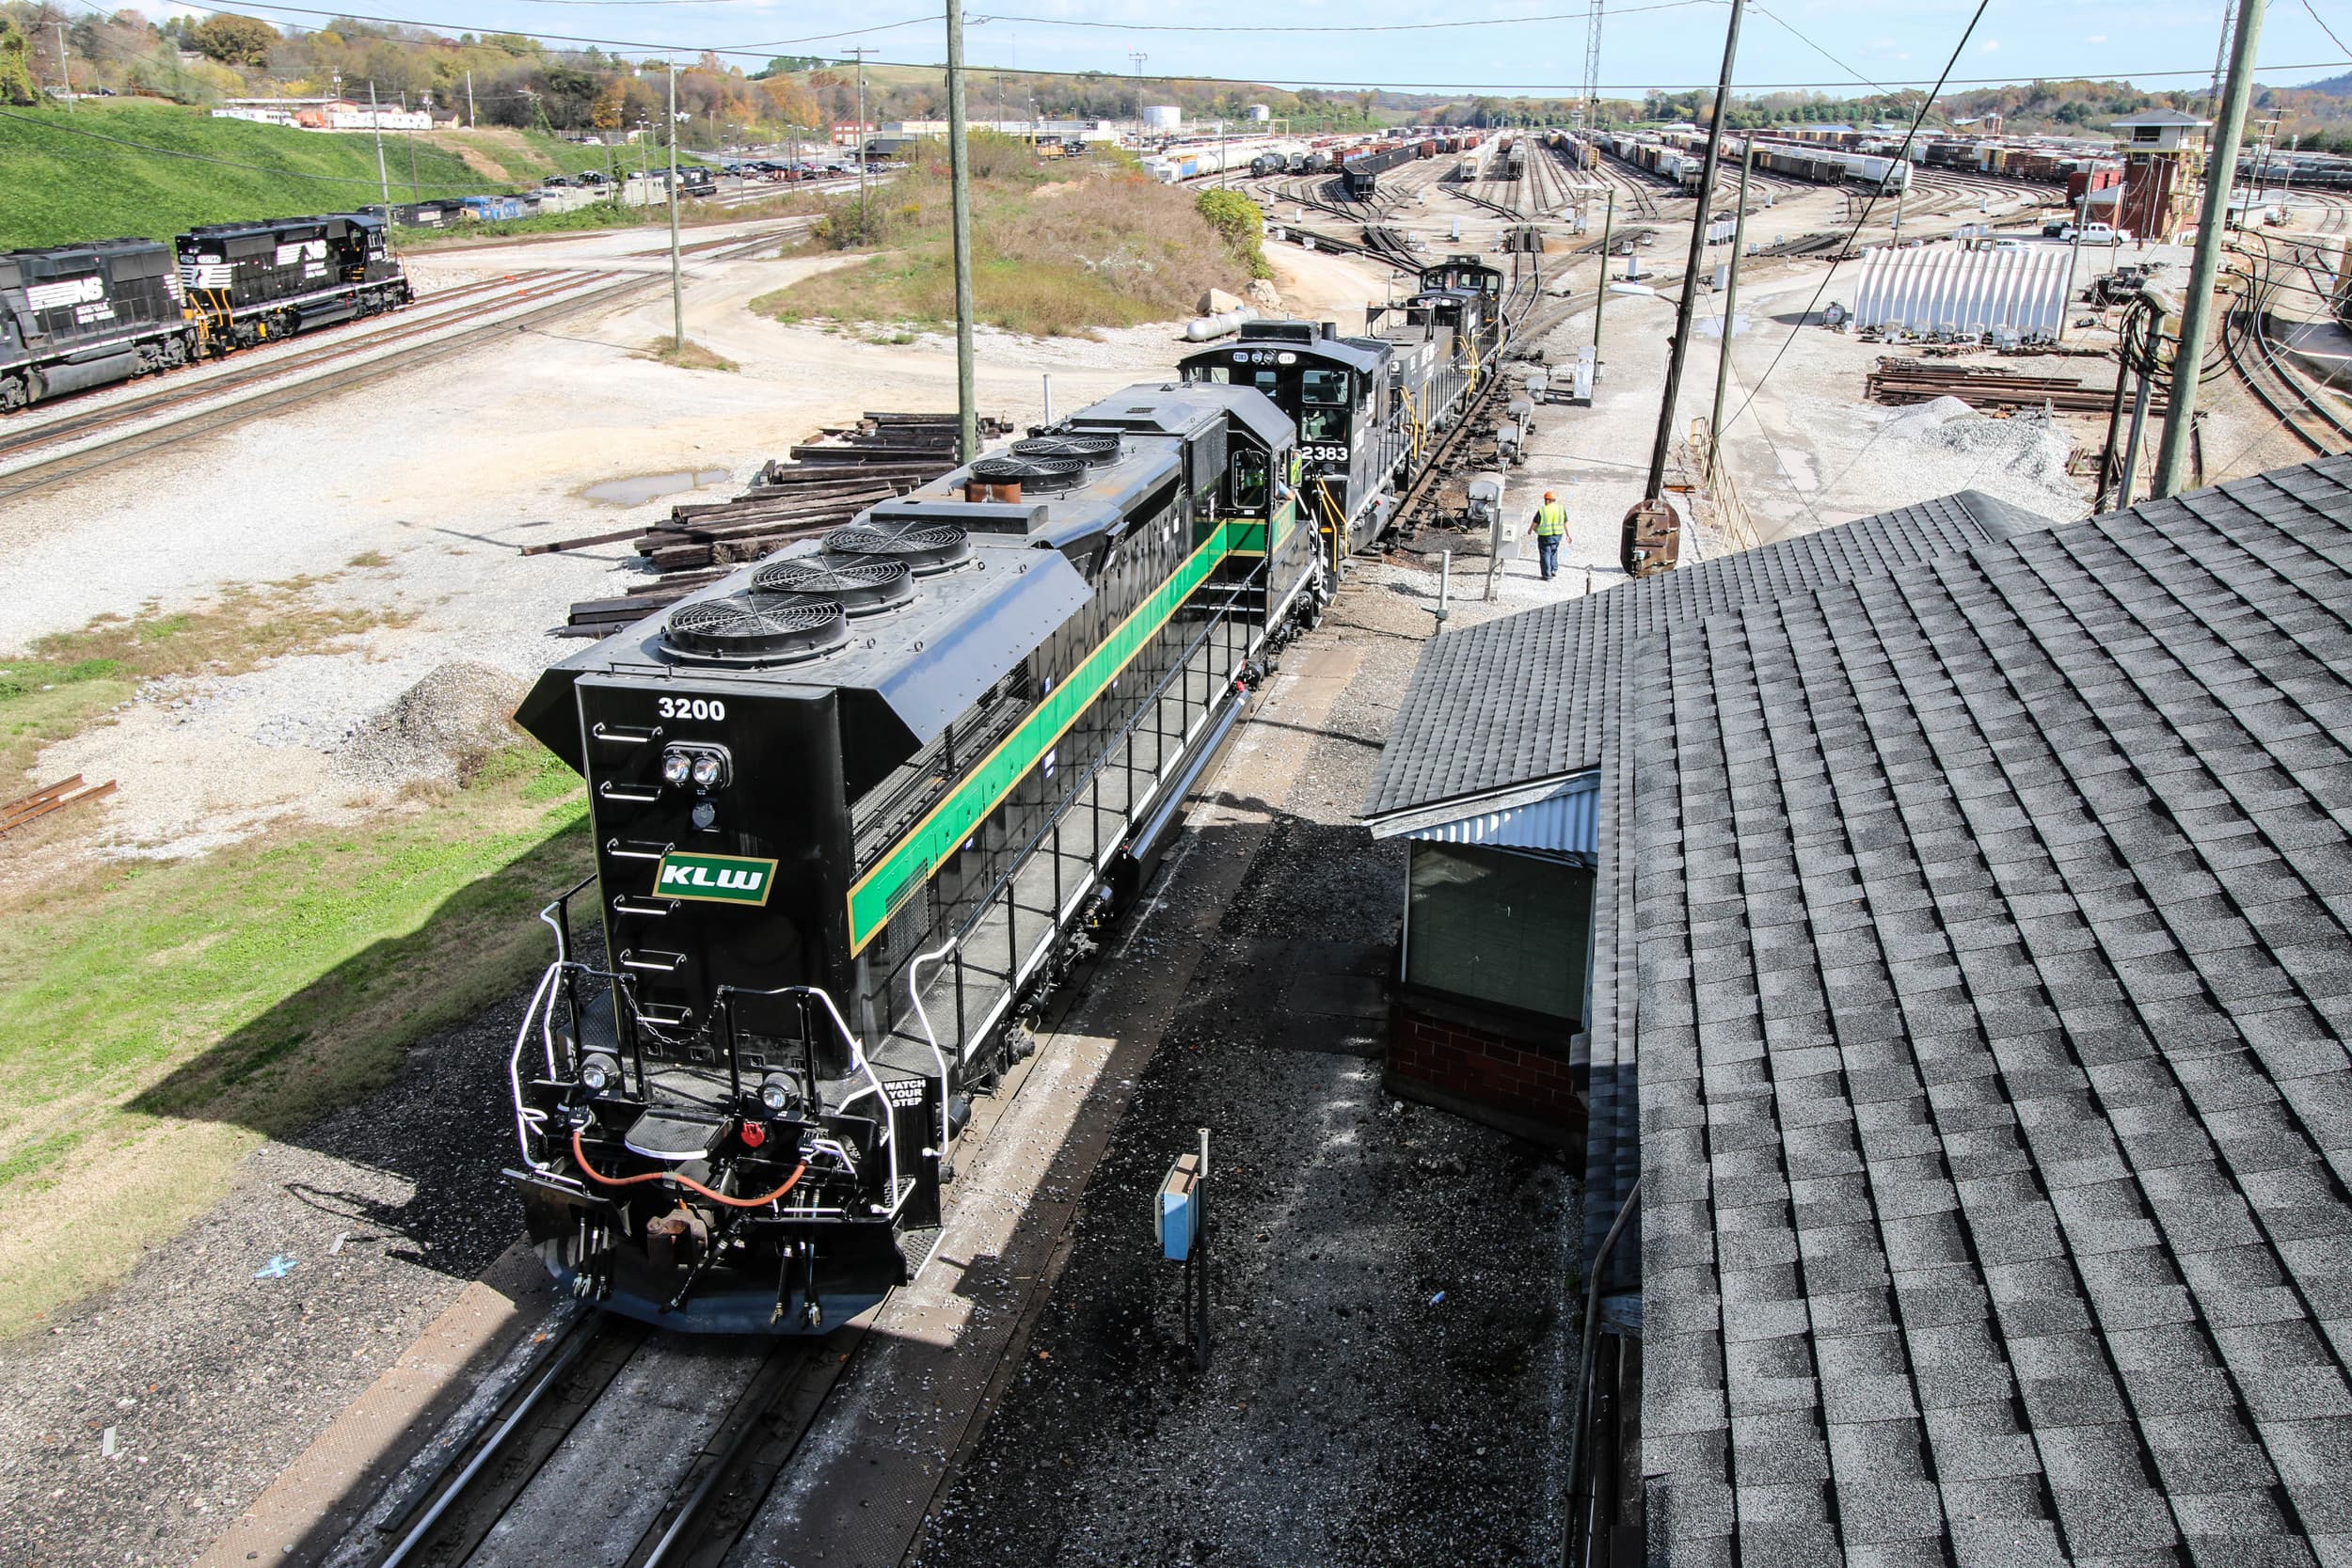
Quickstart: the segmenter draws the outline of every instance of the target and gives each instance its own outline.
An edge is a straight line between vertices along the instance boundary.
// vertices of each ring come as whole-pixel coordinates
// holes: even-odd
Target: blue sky
[[[1581,78],[1586,28],[1579,0],[1487,0],[1452,17],[1497,24],[1379,31],[1434,20],[1427,8],[1399,0],[1299,0],[1280,8],[1237,0],[968,0],[968,52],[974,67],[1136,71],[1130,52],[1143,52],[1142,74],[1230,76],[1285,83],[1452,87],[1494,84],[1497,90],[1569,94]],[[945,46],[937,10],[914,0],[881,0],[865,9],[779,0],[358,0],[352,9],[458,30],[565,34],[650,47],[729,49],[729,62],[751,64],[767,53],[836,53],[864,42],[883,61],[937,62]],[[2220,24],[2219,3],[2128,5],[2103,0],[1992,0],[1952,74],[1956,81],[2078,75],[2130,78],[2151,87],[2201,84],[2212,68]],[[1966,26],[1975,5],[1955,0],[1749,0],[1737,80],[1742,87],[1799,83],[1833,90],[1933,81]],[[1628,0],[1606,13],[1601,78],[1618,92],[1713,82],[1728,5],[1723,0]],[[2352,42],[2351,0],[2272,0],[2263,30],[2264,80],[2283,86],[2352,69],[2314,17]],[[325,18],[257,5],[241,8],[283,23],[319,25]],[[1277,23],[1315,32],[1222,33],[1174,31],[1175,26],[1259,28]]]

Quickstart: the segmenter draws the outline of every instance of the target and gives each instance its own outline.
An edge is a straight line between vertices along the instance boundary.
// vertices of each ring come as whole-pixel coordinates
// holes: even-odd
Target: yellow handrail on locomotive
[[[1329,559],[1334,585],[1338,581],[1346,536],[1346,521],[1341,508],[1332,496],[1328,475],[1317,475],[1315,484],[1327,523],[1322,531],[1330,541]]]

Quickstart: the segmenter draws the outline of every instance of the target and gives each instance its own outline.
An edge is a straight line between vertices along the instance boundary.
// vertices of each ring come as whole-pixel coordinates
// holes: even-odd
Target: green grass
[[[293,579],[261,586],[236,585],[207,605],[168,614],[149,611],[134,617],[103,616],[78,630],[43,636],[22,657],[0,658],[0,800],[23,793],[13,782],[32,767],[40,749],[69,737],[135,694],[140,683],[174,674],[237,674],[269,659],[323,647],[379,626],[402,624],[404,613],[321,607],[309,597],[314,579]]]
[[[1111,159],[1096,157],[1040,166],[1019,144],[983,135],[973,137],[974,291],[978,320],[1011,331],[1062,337],[1181,317],[1212,287],[1238,293],[1251,276],[1248,249],[1228,240],[1188,192],[1156,184]],[[863,220],[855,195],[828,200],[810,249],[876,249],[866,261],[820,274],[753,301],[750,309],[779,320],[934,325],[953,320],[954,294],[944,158],[929,151],[871,197]]]
[[[211,118],[202,110],[140,103],[84,103],[72,110],[14,111],[0,119],[0,250],[134,235],[166,240],[196,225],[354,209],[381,200],[373,137],[364,134],[325,134]],[[384,136],[392,200],[499,191],[535,185],[546,173],[604,166],[603,149],[577,147],[537,133],[481,132]],[[460,146],[503,172],[503,179],[466,162]]]
[[[0,928],[0,1333],[21,1331],[49,1310],[122,1277],[149,1246],[219,1199],[241,1155],[262,1137],[284,1132],[391,1079],[408,1045],[511,992],[549,957],[534,910],[591,864],[584,796],[568,769],[534,747],[497,754],[465,785],[404,816],[359,830],[298,830],[181,862],[119,862],[32,892]]]

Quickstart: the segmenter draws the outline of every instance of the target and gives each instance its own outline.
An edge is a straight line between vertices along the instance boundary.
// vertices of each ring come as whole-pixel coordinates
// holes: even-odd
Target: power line
[[[1838,254],[1824,274],[1797,325],[1793,327],[1742,403],[1740,412],[1744,414],[1797,338],[1804,320],[1809,318],[1885,188],[1883,182],[1871,193],[1848,233]],[[1909,151],[1921,125],[1947,82],[1940,77],[1915,115],[1892,163],[1909,168]],[[1945,77],[1956,64],[1991,1],[1980,0],[1947,61]],[[1695,279],[1685,279],[1685,288],[1695,287]],[[1705,222],[1703,210],[1692,221]],[[1739,416],[1736,412],[1725,427],[1736,422]]]
[[[1025,24],[1135,32],[1220,34],[1384,34],[1589,21],[1593,8],[1573,12],[1494,18],[1470,18],[1418,24],[1341,25],[1260,24],[1241,25],[1130,23],[994,12],[973,15],[973,22],[1017,22]],[[1724,0],[1663,0],[1663,3],[1610,9],[1612,16],[1677,9],[1701,4],[1721,5]]]
[[[2323,20],[2312,7],[2310,0],[2300,0],[2304,8],[2323,32],[2340,51],[2344,51],[2348,57],[2352,57],[2352,52]]]
[[[1162,79],[1213,85],[1420,91],[1506,92],[1570,99],[1574,90],[1561,82],[1376,82],[1368,78],[1310,79],[1294,76],[1233,77],[1173,71]],[[804,38],[721,45],[645,41],[539,32],[528,36],[562,42],[673,54],[695,54],[766,58],[770,52],[794,45],[900,29],[936,22],[936,12],[899,21]],[[1888,93],[1900,88],[2021,85],[2026,79],[2048,84],[2205,76],[2206,67],[2101,73],[2044,71],[2026,79],[2016,76],[1905,80],[1870,84]],[[241,10],[353,20],[425,28],[450,34],[478,31],[477,25],[249,1]],[[1598,84],[1598,90],[1619,94],[1710,90],[1713,82],[1683,84]],[[1745,94],[1841,87],[1848,84],[1817,80],[1743,84],[1738,89]],[[2344,60],[2273,64],[2257,68],[2262,74],[2338,69]],[[939,60],[876,60],[867,63],[888,68],[938,71],[944,68]],[[1033,24],[1077,25],[1063,19],[991,13],[992,19]],[[1135,23],[1088,23],[1087,26],[1135,31],[1163,30],[1161,24]],[[1007,71],[1007,74],[1076,76],[1084,71]],[[1674,0],[1677,5],[1724,4],[1726,0]],[[1343,32],[1383,31],[1379,28],[1344,28]],[[1859,74],[1822,53],[1850,75]],[[1564,14],[1577,20],[1590,14],[1581,11]]]

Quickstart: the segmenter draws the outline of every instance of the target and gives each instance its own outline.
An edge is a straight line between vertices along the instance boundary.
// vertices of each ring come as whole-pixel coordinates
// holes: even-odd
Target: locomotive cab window
[[[1345,441],[1348,432],[1349,373],[1343,370],[1308,370],[1301,376],[1301,414],[1299,423],[1300,438],[1305,441]]]
[[[1232,456],[1229,473],[1229,498],[1234,511],[1253,514],[1266,505],[1269,467],[1266,452],[1253,448],[1237,446]]]

